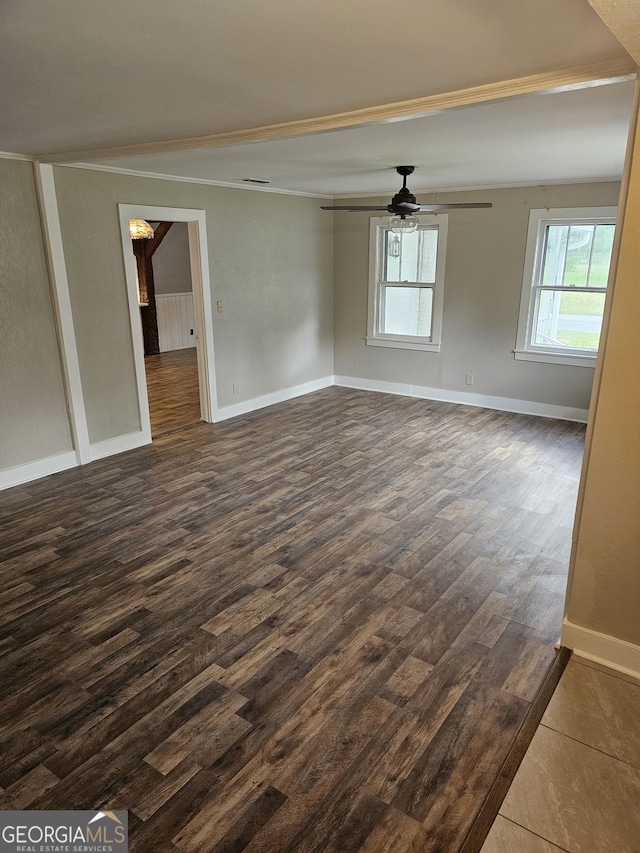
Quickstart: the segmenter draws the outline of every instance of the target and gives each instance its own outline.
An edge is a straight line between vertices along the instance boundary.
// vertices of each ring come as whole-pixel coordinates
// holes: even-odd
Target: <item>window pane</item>
[[[388,334],[419,336],[431,336],[431,330],[433,293],[432,288],[405,287],[384,287],[383,333]]]
[[[437,228],[429,228],[401,234],[395,234],[390,231],[385,231],[384,272],[383,280],[393,282],[409,281],[416,282],[435,283],[437,248]]]
[[[543,268],[540,284],[547,286],[581,286],[606,287],[611,257],[615,224],[587,224],[576,223],[569,225],[547,225]]]
[[[562,284],[569,226],[563,225],[554,225],[546,227],[546,238],[542,280],[542,285],[558,285]]]
[[[587,282],[593,237],[595,226],[591,224],[572,224],[569,229],[568,242],[564,276],[562,283],[566,286],[586,286]]]
[[[595,234],[588,285],[596,287],[606,287],[611,259],[615,225],[611,224],[600,224],[595,227]]]
[[[385,238],[384,265],[383,280],[388,281],[400,281],[400,260],[402,245],[402,238],[406,235],[395,234],[387,230],[384,232]]]
[[[555,347],[562,349],[567,347],[596,350],[599,343],[604,305],[605,293],[594,293],[558,291],[540,291],[537,319],[533,334],[533,343],[540,346]]]

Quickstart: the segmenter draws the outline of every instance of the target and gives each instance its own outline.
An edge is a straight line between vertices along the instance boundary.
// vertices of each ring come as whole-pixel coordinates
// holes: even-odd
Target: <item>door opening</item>
[[[194,424],[201,421],[192,280],[187,223],[159,222],[153,221],[149,223],[154,237],[137,237],[131,241],[137,264],[139,300],[145,357],[145,366],[152,439]]]
[[[201,421],[213,422],[217,410],[215,397],[211,301],[206,246],[206,228],[204,211],[125,205],[119,205],[140,411],[141,425],[149,440]],[[151,227],[143,238],[131,240],[130,220],[142,220]]]

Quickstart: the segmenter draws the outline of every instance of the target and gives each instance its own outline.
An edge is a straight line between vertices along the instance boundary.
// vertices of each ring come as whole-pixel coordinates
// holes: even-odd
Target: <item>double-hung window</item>
[[[519,359],[588,366],[593,366],[599,344],[616,220],[616,207],[531,210],[515,358]]]
[[[390,229],[388,217],[371,218],[369,308],[367,344],[371,345],[435,351],[440,351],[447,224],[447,215],[420,216],[420,223],[416,231],[395,233]]]

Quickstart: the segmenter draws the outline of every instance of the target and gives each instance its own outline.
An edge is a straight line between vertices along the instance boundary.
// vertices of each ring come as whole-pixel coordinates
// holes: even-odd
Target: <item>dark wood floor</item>
[[[128,808],[132,852],[246,851],[250,853],[458,851],[554,657],[553,642],[558,638],[583,433],[580,425],[425,401],[333,388],[217,425],[202,424],[157,440],[153,445],[0,494],[2,701],[0,705],[0,808]]]
[[[152,435],[154,438],[199,422],[201,420],[196,347],[144,357]]]

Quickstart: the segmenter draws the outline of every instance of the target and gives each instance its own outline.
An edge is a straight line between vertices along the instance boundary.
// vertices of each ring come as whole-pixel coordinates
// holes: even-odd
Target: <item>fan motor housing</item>
[[[411,212],[405,205],[409,204],[414,206],[419,210],[419,205],[416,200],[415,196],[406,188],[403,187],[393,198],[387,208],[390,213],[403,214],[407,214]],[[404,207],[400,207],[401,203]]]
[[[409,213],[406,207],[400,208],[399,204],[410,204],[419,207],[415,197],[406,186],[406,178],[414,172],[414,166],[404,165],[396,167],[396,172],[404,178],[402,188],[394,196],[387,208],[390,213],[405,214]]]
[[[406,203],[417,204],[416,199],[414,195],[406,188],[402,188],[393,198],[390,206],[395,206],[399,203]]]

